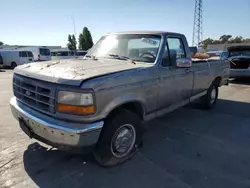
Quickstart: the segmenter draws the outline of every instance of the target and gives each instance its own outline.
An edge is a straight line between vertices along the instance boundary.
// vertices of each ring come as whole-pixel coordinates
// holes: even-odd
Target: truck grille
[[[51,114],[55,113],[55,87],[50,83],[45,82],[36,80],[21,76],[19,76],[15,74],[13,80],[13,89],[15,97],[21,102],[37,110],[47,114]]]

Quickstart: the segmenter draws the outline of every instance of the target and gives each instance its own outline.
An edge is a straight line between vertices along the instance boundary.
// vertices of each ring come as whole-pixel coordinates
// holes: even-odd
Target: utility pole
[[[75,26],[75,22],[73,16],[71,16],[72,22],[73,22],[74,34],[76,41],[77,39]],[[76,56],[76,49],[74,53]],[[77,50],[77,45],[76,48]]]
[[[75,23],[73,16],[71,16],[72,22],[73,22],[74,34],[76,38],[76,34]]]
[[[195,7],[194,16],[193,31],[193,35],[192,44],[193,46],[197,46],[198,47],[202,41],[203,39],[203,16],[202,18],[203,12],[202,13],[203,7],[203,0],[195,0]]]

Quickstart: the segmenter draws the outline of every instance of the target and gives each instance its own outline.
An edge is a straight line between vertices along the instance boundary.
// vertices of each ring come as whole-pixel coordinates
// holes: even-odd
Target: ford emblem
[[[30,96],[31,94],[32,93],[28,91],[24,92],[26,93],[26,95]]]

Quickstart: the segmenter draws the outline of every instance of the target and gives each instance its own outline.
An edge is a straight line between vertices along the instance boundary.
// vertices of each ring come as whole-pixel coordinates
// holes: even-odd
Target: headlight
[[[92,93],[80,93],[64,91],[59,91],[57,97],[57,103],[56,107],[57,111],[66,113],[81,114],[91,114],[95,113],[95,108],[94,104],[93,95]]]
[[[79,93],[63,91],[59,91],[58,94],[57,102],[63,104],[78,105],[84,106],[93,105],[93,97],[92,93]]]

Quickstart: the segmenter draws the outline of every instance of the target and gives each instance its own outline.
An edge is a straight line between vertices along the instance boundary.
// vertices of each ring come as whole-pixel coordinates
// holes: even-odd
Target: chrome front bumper
[[[231,78],[244,77],[250,77],[250,68],[246,69],[230,69],[230,76]]]
[[[25,123],[31,131],[34,136],[33,137],[41,141],[54,146],[58,146],[63,145],[61,146],[80,147],[85,147],[94,145],[98,140],[101,130],[104,124],[104,121],[100,121],[93,123],[85,124],[87,123],[78,123],[65,121],[56,119],[43,114],[32,109],[21,103],[14,96],[10,101],[11,110],[13,115],[17,120],[21,120],[25,122]]]

